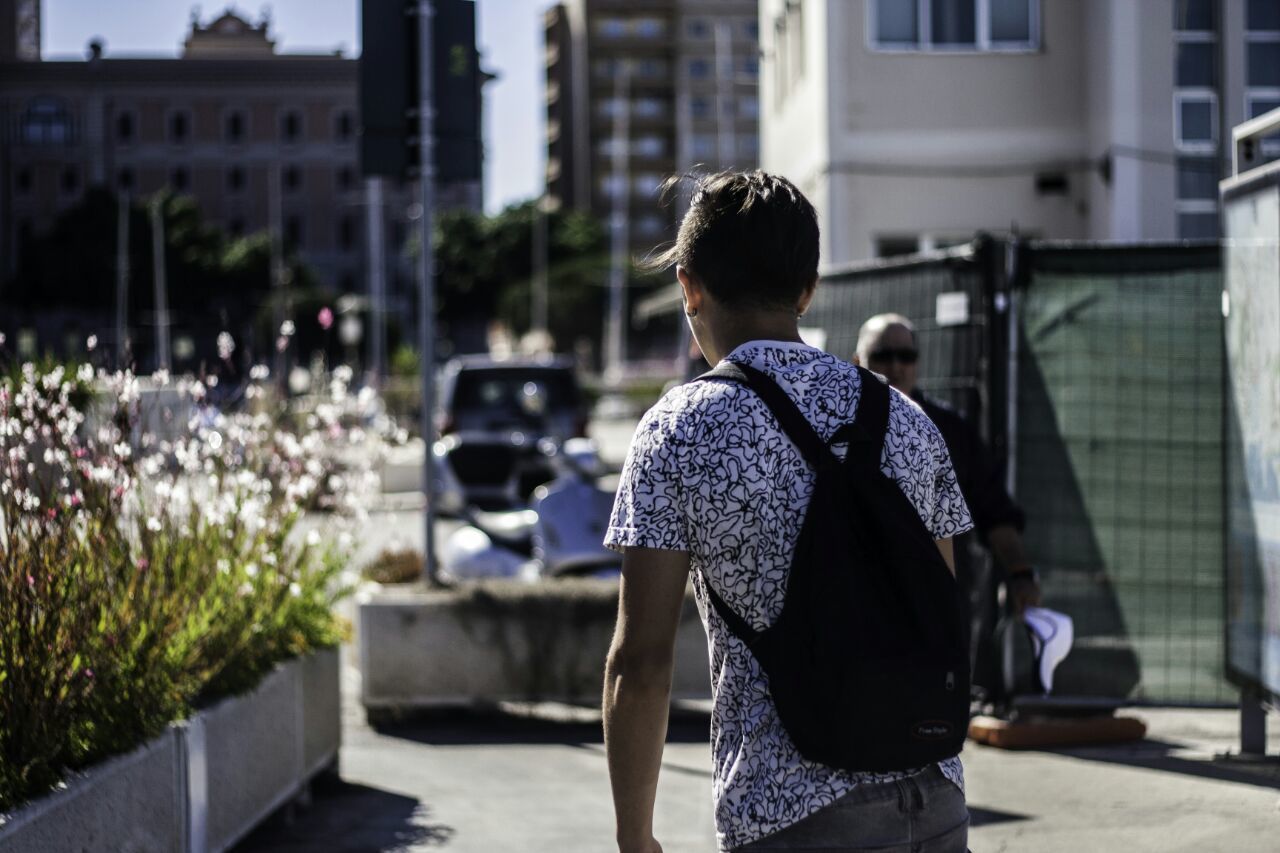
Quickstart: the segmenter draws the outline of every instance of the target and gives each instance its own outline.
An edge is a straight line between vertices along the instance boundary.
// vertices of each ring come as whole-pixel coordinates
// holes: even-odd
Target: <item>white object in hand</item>
[[[1051,692],[1054,669],[1069,654],[1073,641],[1073,620],[1068,616],[1059,612],[1039,607],[1029,607],[1024,610],[1023,618],[1026,624],[1034,646],[1039,670],[1040,681],[1046,693]]]

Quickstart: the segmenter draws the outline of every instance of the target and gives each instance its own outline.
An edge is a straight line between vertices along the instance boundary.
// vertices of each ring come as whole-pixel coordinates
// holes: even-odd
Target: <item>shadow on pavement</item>
[[[1073,758],[1165,772],[1280,790],[1280,761],[1273,756],[1263,760],[1248,760],[1230,756],[1216,755],[1212,758],[1204,757],[1189,757],[1177,754],[1186,750],[1186,745],[1155,739],[1147,739],[1133,744],[1052,749],[1045,751]]]
[[[600,721],[559,720],[502,713],[495,711],[459,710],[442,710],[416,713],[397,719],[370,720],[370,725],[378,734],[433,745],[557,744],[568,745],[603,744],[603,733]],[[709,739],[709,719],[705,714],[672,714],[666,739],[670,743],[707,743]]]
[[[1026,815],[978,807],[970,805],[968,809],[970,817],[970,828],[1016,821],[1030,820],[1030,816]]]
[[[312,804],[296,815],[293,807],[285,806],[234,848],[235,853],[281,852],[286,853],[366,853],[370,851],[445,846],[456,832],[452,827],[431,823],[429,809],[413,798],[334,778],[320,777],[312,784]]]

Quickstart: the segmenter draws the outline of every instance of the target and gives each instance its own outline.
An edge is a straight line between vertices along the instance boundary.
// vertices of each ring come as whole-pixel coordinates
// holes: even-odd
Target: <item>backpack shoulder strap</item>
[[[857,367],[860,383],[860,394],[854,421],[841,427],[833,437],[832,442],[847,441],[850,445],[850,453],[868,457],[877,464],[882,456],[889,423],[891,392],[888,384],[876,374],[861,367]]]
[[[750,366],[726,361],[693,380],[725,379],[746,385],[759,396],[809,464],[816,469],[825,462],[834,461],[834,457],[829,448],[788,395],[766,374]]]

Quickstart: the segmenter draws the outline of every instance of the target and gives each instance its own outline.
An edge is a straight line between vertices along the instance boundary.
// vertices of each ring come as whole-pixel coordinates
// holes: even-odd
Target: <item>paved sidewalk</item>
[[[371,729],[356,699],[359,674],[349,666],[344,670],[345,724],[340,780],[317,784],[311,808],[275,817],[237,848],[242,852],[343,853],[358,851],[448,851],[452,853],[599,853],[612,849],[611,807],[598,718],[590,709],[542,708],[539,716],[439,714]],[[1254,766],[1214,759],[1235,747],[1237,716],[1229,710],[1131,710],[1150,724],[1149,739],[1136,745],[1041,752],[1007,752],[970,744],[964,752],[970,808],[975,822],[969,842],[973,852],[1018,851],[1124,853],[1195,851],[1274,851],[1280,849],[1280,762]],[[666,853],[703,853],[714,850],[706,715],[684,713],[674,721],[659,793],[656,828]],[[1271,754],[1280,756],[1280,720],[1271,715]]]

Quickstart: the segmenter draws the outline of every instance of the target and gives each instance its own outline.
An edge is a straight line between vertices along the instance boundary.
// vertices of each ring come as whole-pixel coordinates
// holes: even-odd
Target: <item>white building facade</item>
[[[1218,237],[1217,182],[1228,162],[1227,128],[1280,104],[1280,2],[1271,0],[761,0],[761,159],[764,169],[789,176],[812,198],[821,215],[824,266],[951,245],[982,231],[1051,238],[1139,241]]]

